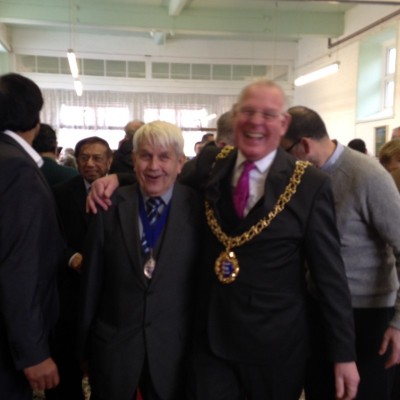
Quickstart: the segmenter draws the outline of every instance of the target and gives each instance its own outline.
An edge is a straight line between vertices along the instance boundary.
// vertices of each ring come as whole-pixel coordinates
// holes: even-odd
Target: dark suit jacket
[[[253,364],[275,365],[293,357],[304,359],[307,353],[308,326],[307,321],[307,299],[305,262],[317,286],[318,298],[326,327],[331,361],[346,361],[355,360],[353,324],[350,298],[342,260],[340,255],[339,238],[336,227],[332,193],[329,178],[313,167],[307,167],[295,194],[282,212],[274,218],[269,227],[248,242],[234,249],[240,265],[240,271],[236,281],[230,284],[221,284],[213,272],[215,261],[224,248],[209,230],[206,240],[205,267],[209,274],[204,291],[207,295],[202,301],[205,318],[203,328],[207,333],[208,342],[214,354],[225,359]],[[206,197],[215,211],[216,217],[224,232],[231,236],[241,235],[271,211],[292,176],[296,159],[279,149],[265,183],[265,195],[242,221],[236,217],[232,201],[231,176],[238,151],[231,152],[227,158],[216,162],[206,190]]]
[[[55,185],[60,183],[65,182],[78,175],[78,171],[76,169],[58,164],[54,159],[47,157],[42,157],[44,162],[43,166],[41,168],[42,172],[46,178],[48,183],[51,187]]]
[[[200,204],[197,196],[193,190],[176,183],[174,189],[168,218],[156,255],[157,265],[150,284],[144,276],[138,222],[138,190],[136,185],[126,186],[117,191],[112,200],[113,205],[109,211],[97,214],[90,226],[84,256],[82,315],[80,321],[80,333],[81,353],[89,362],[89,375],[95,399],[120,400],[131,400],[137,386],[146,354],[149,371],[159,395],[164,399],[176,399],[177,390],[183,387],[189,334],[193,316],[193,300],[201,233],[200,216]]]
[[[44,177],[37,165],[16,141],[0,132],[0,344],[0,393],[3,398],[12,398],[18,390],[10,388],[14,380],[23,368],[37,364],[50,356],[49,343],[49,334],[54,325],[58,315],[58,297],[56,285],[57,270],[64,245],[56,213],[56,208],[52,194]],[[26,382],[18,383],[23,386]]]
[[[90,215],[85,211],[87,191],[82,177],[78,175],[66,182],[60,184],[53,187],[54,194],[58,208],[67,242],[67,248],[64,254],[63,261],[63,267],[60,272],[59,282],[60,288],[61,310],[61,320],[67,322],[71,322],[76,320],[78,306],[80,287],[80,274],[69,267],[68,263],[72,255],[78,252],[82,254],[85,239],[88,228]]]
[[[132,154],[133,146],[132,139],[124,139],[121,143],[118,149],[114,152],[113,157],[112,164],[111,164],[109,173],[125,173],[134,174],[134,169],[133,165]]]

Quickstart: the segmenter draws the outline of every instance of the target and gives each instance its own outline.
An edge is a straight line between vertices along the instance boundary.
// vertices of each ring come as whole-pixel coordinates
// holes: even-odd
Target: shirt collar
[[[36,152],[32,146],[19,135],[9,130],[5,130],[3,133],[15,140],[29,155],[38,166],[39,168],[42,167],[44,162],[41,156]]]
[[[255,165],[257,169],[260,173],[263,173],[267,171],[270,167],[276,155],[277,151],[278,150],[275,150],[270,153],[261,159],[254,162]],[[246,160],[245,156],[242,154],[240,150],[238,150],[238,154],[235,166],[235,170],[236,169],[243,164]]]
[[[335,150],[332,154],[331,156],[320,169],[320,170],[325,171],[331,168],[337,161],[339,157],[340,157],[344,150],[344,145],[335,140],[332,141],[336,144],[336,148]]]
[[[162,195],[158,197],[161,197],[165,205],[168,205],[172,197],[174,184]],[[151,197],[149,196],[148,196],[143,192],[141,188],[140,189],[143,199],[144,203]]]

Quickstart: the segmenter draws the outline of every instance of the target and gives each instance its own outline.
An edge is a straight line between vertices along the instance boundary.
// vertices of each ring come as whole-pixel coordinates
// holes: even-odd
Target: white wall
[[[343,44],[329,49],[327,40],[319,39],[306,39],[299,42],[295,74],[297,76],[329,64],[336,61],[340,61],[340,71],[334,75],[295,89],[294,98],[294,104],[307,106],[317,111],[324,119],[331,137],[337,139],[346,145],[353,138],[361,138],[365,140],[370,154],[374,154],[374,127],[387,125],[389,133],[394,126],[399,126],[400,89],[397,83],[394,118],[364,122],[357,122],[356,115],[356,102],[359,44],[362,39],[389,26],[399,27],[399,16],[383,24],[347,41]],[[346,14],[346,20],[345,35],[340,38],[332,39],[334,43],[353,33],[394,12],[399,10],[398,7],[384,6],[374,6],[364,5],[355,7]],[[398,65],[400,69],[400,48],[397,43]]]

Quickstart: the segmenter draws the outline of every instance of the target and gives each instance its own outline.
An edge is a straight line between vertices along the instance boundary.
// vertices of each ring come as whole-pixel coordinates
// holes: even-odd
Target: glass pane
[[[83,74],[85,75],[100,76],[104,76],[104,61],[102,60],[87,59],[83,59]]]
[[[209,64],[192,64],[192,79],[197,80],[210,80],[211,74],[211,65]]]
[[[18,56],[18,54],[16,58],[17,62],[17,67],[19,72],[36,72],[36,57],[34,56],[24,55]]]
[[[385,86],[385,108],[393,108],[394,102],[394,94],[395,86],[394,81],[388,81]]]
[[[126,77],[126,62],[124,61],[106,61],[106,74],[107,76],[120,77]]]
[[[51,57],[37,56],[37,72],[42,73],[49,73],[58,74],[59,72],[58,58],[55,57]]]
[[[127,66],[128,70],[128,77],[135,78],[145,78],[146,76],[146,69],[145,62],[136,62],[130,61]]]
[[[178,63],[172,63],[171,66],[171,78],[174,79],[190,79],[190,64]]]
[[[249,79],[252,77],[251,66],[249,65],[233,65],[232,78],[234,80],[244,80]]]
[[[396,48],[389,48],[387,52],[387,59],[386,74],[392,74],[395,72],[396,66]]]
[[[270,66],[267,68],[268,72],[267,74],[269,79],[280,82],[287,82],[288,80],[288,76],[289,70],[288,66],[284,65],[273,65],[275,66]]]
[[[261,78],[266,77],[267,73],[267,67],[263,65],[254,65],[253,68],[253,77],[257,78]]]
[[[231,65],[213,65],[212,70],[212,79],[215,80],[231,80]]]
[[[154,62],[153,64],[152,62],[152,78],[168,79],[169,77],[169,64],[167,63],[158,63]]]

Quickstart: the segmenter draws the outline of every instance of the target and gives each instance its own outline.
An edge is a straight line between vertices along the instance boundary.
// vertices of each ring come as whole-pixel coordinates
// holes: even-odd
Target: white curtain
[[[58,89],[42,89],[45,102],[41,117],[42,121],[48,123],[55,129],[63,128],[60,113],[62,105],[71,106],[96,108],[103,107],[127,107],[129,111],[129,117],[128,121],[121,121],[119,127],[123,127],[129,120],[136,119],[144,120],[145,109],[153,109],[194,110],[202,108],[206,109],[209,115],[214,113],[218,116],[230,109],[236,100],[236,96],[224,95],[188,94],[142,93],[119,92],[107,91],[85,91],[81,97],[78,97],[74,91]],[[100,129],[108,129],[106,120],[100,120],[96,119],[96,126],[82,126],[79,128]],[[207,127],[215,127],[215,119]]]

